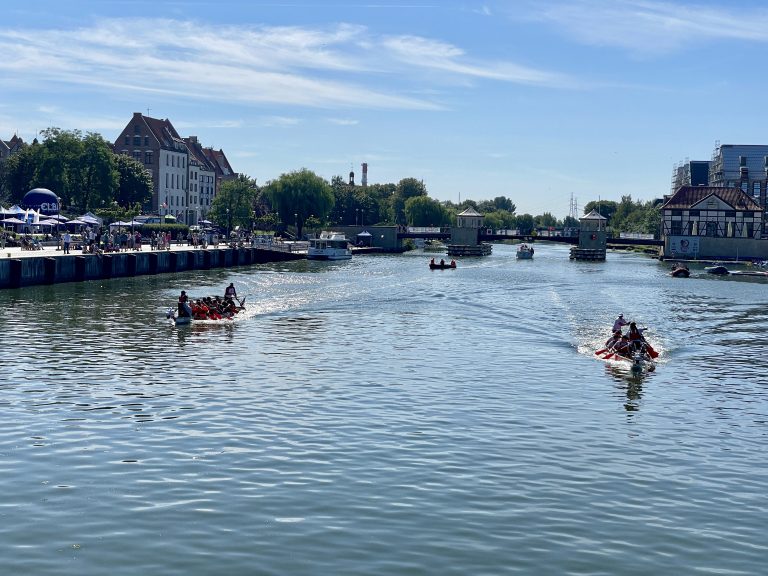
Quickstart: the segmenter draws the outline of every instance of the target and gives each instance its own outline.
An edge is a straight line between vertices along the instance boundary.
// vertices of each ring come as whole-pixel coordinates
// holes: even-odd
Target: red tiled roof
[[[681,186],[661,207],[662,210],[677,209],[688,209],[711,196],[715,196],[732,207],[734,210],[757,211],[762,210],[757,202],[740,188],[731,188],[707,186]]]

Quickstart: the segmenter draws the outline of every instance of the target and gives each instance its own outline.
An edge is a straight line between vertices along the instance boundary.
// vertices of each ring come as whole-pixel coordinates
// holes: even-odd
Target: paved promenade
[[[19,288],[32,285],[50,284],[180,272],[191,270],[241,266],[306,258],[306,243],[282,242],[264,242],[253,245],[232,247],[222,243],[215,247],[197,248],[185,245],[172,245],[170,249],[152,250],[148,245],[139,250],[98,253],[94,254],[72,249],[68,255],[54,245],[32,250],[10,247],[0,249],[0,288]]]
[[[18,247],[7,247],[0,249],[0,259],[13,258],[34,258],[64,256],[92,255],[87,252],[71,249],[69,254],[64,254],[63,249],[57,249],[55,245],[45,246],[41,249],[29,250]],[[218,246],[209,245],[204,249],[200,247],[195,248],[186,244],[179,244],[173,243],[170,249],[154,250],[147,244],[142,246],[142,250],[126,250],[103,253],[108,255],[123,254],[138,254],[142,252],[186,252],[192,250],[224,250],[232,248],[224,243],[219,243]],[[281,252],[306,254],[307,242],[289,242],[256,243],[252,247],[249,243],[246,247]]]

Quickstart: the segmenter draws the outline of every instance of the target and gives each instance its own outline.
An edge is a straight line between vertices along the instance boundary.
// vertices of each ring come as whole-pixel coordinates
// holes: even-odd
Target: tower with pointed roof
[[[579,242],[578,246],[572,247],[570,253],[570,259],[574,260],[603,261],[606,259],[607,233],[606,227],[607,219],[601,215],[594,209],[590,213],[580,218]]]

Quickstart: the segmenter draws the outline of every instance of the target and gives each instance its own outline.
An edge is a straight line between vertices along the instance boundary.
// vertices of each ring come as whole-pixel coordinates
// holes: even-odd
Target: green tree
[[[550,212],[545,212],[545,213],[534,218],[534,223],[536,227],[546,227],[546,228],[558,226],[558,222],[557,218],[553,216]]]
[[[20,203],[25,193],[35,187],[35,175],[39,161],[38,157],[42,147],[36,142],[31,145],[25,146],[18,152],[6,159],[3,163],[2,195],[5,201],[11,204],[16,204]]]
[[[237,178],[223,182],[218,191],[211,205],[211,209],[208,215],[212,221],[225,228],[229,233],[235,227],[250,228],[255,217],[254,206],[258,193],[258,188],[255,180],[241,173]]]
[[[601,201],[589,201],[584,207],[584,214],[589,214],[593,209],[608,220],[607,225],[609,225],[611,219],[618,209],[618,204],[614,201],[599,200]]]
[[[523,214],[516,217],[515,227],[519,230],[521,234],[531,234],[535,227],[534,218],[531,214]]]
[[[278,179],[267,184],[265,192],[285,223],[295,223],[297,227],[297,234],[301,238],[302,230],[308,217],[313,216],[325,221],[333,206],[334,196],[329,183],[325,180],[308,169],[303,168],[300,170],[281,175]]]
[[[494,211],[484,214],[484,222],[486,226],[495,230],[506,229],[511,229],[515,227],[516,223],[516,216],[508,210],[494,210]]]
[[[77,204],[74,196],[78,191],[80,183],[78,178],[77,169],[83,150],[80,131],[67,131],[52,127],[41,132],[43,139],[37,159],[35,178],[35,185],[47,188],[53,191],[62,198],[64,205]]]
[[[147,171],[142,163],[125,154],[119,154],[115,156],[115,166],[119,178],[119,182],[115,199],[118,205],[124,207],[139,203],[145,209],[149,209],[151,203],[153,188],[153,184],[151,174]]]
[[[432,226],[442,226],[446,223],[447,215],[443,206],[437,201],[427,196],[417,196],[406,199],[404,210],[408,225],[421,227]]]
[[[403,178],[397,185],[391,200],[391,216],[395,223],[405,225],[406,223],[405,206],[405,202],[410,198],[421,196],[427,196],[427,191],[423,182],[414,178]]]
[[[504,196],[499,196],[494,198],[493,203],[496,210],[505,211],[512,213],[516,212],[516,207],[512,200]]]
[[[73,175],[71,180],[79,182],[79,205],[84,210],[92,210],[109,204],[119,189],[120,181],[120,174],[116,168],[116,158],[108,143],[98,134],[88,133],[82,142],[82,153],[71,168]]]
[[[563,226],[566,228],[579,228],[580,224],[580,223],[578,219],[574,217],[569,215],[564,218],[563,222]]]

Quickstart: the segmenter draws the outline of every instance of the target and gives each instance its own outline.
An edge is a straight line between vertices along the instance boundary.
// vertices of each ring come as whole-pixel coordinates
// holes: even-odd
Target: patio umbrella
[[[17,218],[13,217],[9,218],[7,218],[2,220],[3,223],[8,224],[12,224],[17,225],[26,224],[26,222]]]
[[[81,216],[77,219],[79,220],[86,224],[92,225],[97,224],[99,224],[99,220],[95,217],[88,214]]]

